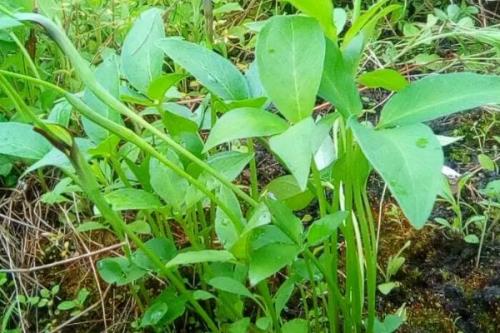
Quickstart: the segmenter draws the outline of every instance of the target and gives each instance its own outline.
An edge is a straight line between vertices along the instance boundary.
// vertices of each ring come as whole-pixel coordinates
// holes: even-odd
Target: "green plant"
[[[161,330],[172,324],[188,309],[204,320],[202,330],[244,332],[254,328],[270,332],[308,332],[308,322],[316,332],[392,332],[401,325],[404,315],[387,315],[382,323],[376,318],[377,256],[376,233],[366,188],[372,168],[381,176],[413,226],[423,228],[441,188],[443,156],[439,140],[423,122],[485,104],[500,103],[500,77],[465,73],[432,75],[409,85],[397,71],[374,71],[357,79],[368,86],[399,90],[384,106],[378,125],[363,121],[364,111],[356,84],[359,61],[379,19],[401,9],[382,0],[363,13],[360,0],[355,2],[350,28],[344,32],[332,23],[333,8],[329,0],[316,2],[290,1],[307,15],[274,16],[260,29],[256,47],[256,61],[244,75],[226,58],[201,46],[173,37],[165,38],[160,9],[145,10],[126,37],[120,56],[109,52],[93,72],[59,27],[40,14],[8,13],[2,19],[6,26],[15,26],[27,20],[42,25],[67,56],[86,88],[82,98],[42,79],[0,70],[0,86],[17,110],[35,126],[10,122],[2,125],[4,132],[16,133],[0,144],[0,154],[33,161],[32,170],[48,165],[57,166],[80,187],[102,217],[101,223],[124,242],[123,256],[102,259],[98,263],[99,274],[109,284],[128,285],[143,314],[138,326]],[[20,80],[49,89],[67,100],[81,116],[87,138],[74,138],[66,124],[55,124],[33,113],[9,80]],[[202,84],[207,97],[194,115],[177,103],[168,92],[186,77],[181,69],[163,74],[163,53]],[[271,152],[291,172],[288,178],[261,191],[255,154],[257,142]],[[120,214],[129,209],[149,224],[152,237],[145,242]],[[280,314],[295,292],[301,295],[305,316],[288,321]],[[319,202],[319,214],[307,228],[293,211],[306,206],[313,198]],[[150,274],[168,282],[162,293],[151,298],[143,282]],[[336,111],[319,118],[312,112],[318,95],[333,104]],[[250,189],[243,189],[233,182],[249,164]],[[179,248],[170,226],[179,225],[190,246]],[[402,259],[399,252],[386,276],[387,281],[398,270]],[[86,294],[63,305],[81,310]],[[278,201],[281,185],[294,190],[294,195]],[[232,149],[232,141],[243,140],[247,154]],[[187,265],[196,278],[193,283],[183,279]],[[199,130],[210,130],[207,142],[203,142]],[[246,303],[254,307],[251,316],[243,309]],[[270,112],[267,101],[271,101],[279,112]],[[36,142],[34,149],[23,149],[27,142]],[[127,79],[127,86],[121,86],[120,75]],[[339,241],[343,240],[345,251],[339,252]],[[142,116],[154,116],[153,125]],[[279,278],[280,271],[287,271],[286,278]],[[223,144],[229,151],[217,151]],[[388,78],[399,83],[387,85]],[[133,129],[125,126],[124,116]],[[130,108],[139,104],[138,112]],[[345,274],[337,274],[341,266]]]
[[[85,302],[90,293],[86,288],[83,288],[78,291],[77,297],[73,300],[63,301],[57,305],[57,309],[61,311],[71,311],[71,315],[73,316],[77,315],[83,310]]]

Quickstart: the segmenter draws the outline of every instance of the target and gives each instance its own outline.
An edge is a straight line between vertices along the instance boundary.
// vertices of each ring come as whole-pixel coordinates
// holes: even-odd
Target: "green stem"
[[[307,256],[304,259],[304,260],[309,277],[311,285],[311,291],[313,300],[313,304],[315,313],[315,330],[316,332],[320,332],[320,315],[318,302],[318,298],[316,289],[316,285],[313,272],[311,266],[310,262]]]
[[[70,60],[84,84],[105,104],[121,114],[127,117],[160,138],[177,152],[207,172],[233,191],[242,199],[252,206],[257,206],[257,202],[249,196],[237,186],[229,181],[221,174],[193,154],[164,133],[150,124],[135,112],[126,106],[108,92],[96,79],[89,65],[80,55],[67,36],[57,25],[47,18],[39,14],[25,13],[14,14],[14,16],[17,20],[34,22],[44,27],[49,35],[58,45]]]
[[[270,316],[273,323],[274,328],[274,332],[279,333],[281,333],[281,330],[279,322],[272,299],[267,282],[266,280],[260,282],[257,286],[257,288],[259,291],[264,300],[264,302],[268,310]]]
[[[219,332],[218,328],[210,317],[185,287],[181,280],[178,279],[176,275],[169,270],[165,266],[158,256],[150,249],[146,246],[138,236],[127,228],[126,224],[122,219],[120,215],[112,209],[101,194],[96,180],[84,157],[79,151],[74,143],[69,157],[79,179],[82,188],[101,213],[104,218],[110,223],[117,234],[121,239],[125,235],[135,243],[144,253],[161,273],[164,274],[183,296],[189,301],[193,308],[205,322],[212,332]]]
[[[218,205],[222,209],[235,225],[240,225],[240,220],[226,204],[220,200],[208,189],[199,181],[187,173],[177,165],[173,163],[160,153],[152,146],[133,131],[106,118],[97,113],[79,99],[72,94],[57,86],[50,83],[27,76],[6,71],[0,70],[0,74],[6,75],[32,81],[60,92],[77,111],[90,120],[106,129],[114,134],[127,141],[132,143],[145,152],[156,158],[163,164],[169,168],[174,172],[187,180],[208,197],[212,201]],[[35,117],[34,121],[36,125],[47,131],[49,131],[44,123]],[[0,76],[0,83],[3,77]]]
[[[256,161],[255,150],[253,139],[249,138],[247,141],[248,150],[253,156],[252,160],[250,162],[250,175],[251,193],[252,197],[254,200],[258,200],[259,196],[258,183],[258,178]]]

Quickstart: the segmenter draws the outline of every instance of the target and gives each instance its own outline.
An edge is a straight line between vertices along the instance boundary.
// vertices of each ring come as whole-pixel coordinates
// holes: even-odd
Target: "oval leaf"
[[[150,85],[152,81],[161,75],[163,60],[163,51],[157,47],[156,43],[161,39],[165,37],[164,27],[162,17],[162,11],[156,8],[152,8],[142,13],[136,21],[130,31],[127,35],[124,42],[121,55],[122,69],[124,74],[132,86],[142,93],[147,93]]]
[[[214,147],[219,144],[237,139],[256,137],[270,136],[284,132],[288,128],[288,124],[280,117],[270,112],[261,109],[253,108],[239,108],[231,111],[223,115],[216,123],[211,132],[204,149],[206,151]]]
[[[231,261],[235,259],[233,255],[230,252],[221,250],[222,251],[214,250],[201,250],[199,251],[192,251],[181,253],[176,256],[166,264],[166,267],[174,267],[180,265],[188,265],[197,263],[214,262],[224,262]]]
[[[410,85],[390,99],[383,109],[380,122],[378,127],[386,127],[411,124],[427,121],[447,115],[488,104],[496,104],[500,103],[500,76],[487,75],[483,75],[472,73],[450,73],[452,74],[431,75]]]
[[[169,38],[159,41],[157,44],[169,57],[185,69],[210,91],[225,100],[241,100],[250,98],[248,86],[245,78],[231,62],[218,54],[202,46],[174,38]]]
[[[112,206],[115,211],[127,210],[156,209],[162,206],[160,200],[153,194],[142,190],[130,188],[124,188],[112,192],[105,195],[105,198]]]
[[[441,169],[443,165],[443,154],[440,143],[430,129],[423,124],[419,124],[391,129],[375,130],[367,128],[354,120],[350,122],[355,136],[365,155],[387,184],[393,195],[399,203],[403,211],[413,226],[417,228],[423,227],[432,210],[436,197],[440,190],[442,181]]]
[[[246,297],[251,298],[253,297],[252,293],[240,282],[232,278],[228,277],[220,276],[222,277],[216,277],[207,282],[208,284],[215,288],[219,290]]]
[[[119,97],[120,85],[120,76],[117,56],[113,54],[105,58],[102,63],[98,65],[95,71],[95,76],[98,82],[112,95],[117,98]],[[120,114],[108,106],[104,103],[87,88],[84,92],[83,100],[87,104],[96,112],[108,119],[120,124],[122,122]],[[84,117],[82,115],[82,121],[85,132],[94,143],[99,143],[105,140],[109,136],[109,132],[105,129]]]
[[[362,110],[361,100],[354,79],[354,75],[352,71],[352,67],[335,42],[329,41],[326,42],[326,53],[324,67],[319,91],[319,95],[333,104],[338,111],[346,118],[352,115],[360,114]]]
[[[51,144],[41,135],[35,132],[31,125],[14,122],[4,122],[0,124],[0,154],[35,160],[40,159],[51,150]]]
[[[394,91],[398,91],[404,88],[408,85],[407,79],[397,71],[390,69],[379,69],[371,72],[367,72],[358,77],[358,81],[365,86],[371,88],[383,88],[387,90]]]
[[[260,33],[256,47],[256,53],[259,75],[262,83],[267,94],[276,105],[282,114],[291,122],[297,122],[311,115],[315,102],[321,79],[325,52],[325,41],[323,33],[319,25],[314,19],[301,16],[278,16],[269,20]]]
[[[287,167],[295,178],[299,187],[303,191],[306,189],[312,157],[312,146],[311,141],[316,127],[312,118],[307,118],[298,123],[279,135],[272,137],[269,141],[270,148],[283,162]]]

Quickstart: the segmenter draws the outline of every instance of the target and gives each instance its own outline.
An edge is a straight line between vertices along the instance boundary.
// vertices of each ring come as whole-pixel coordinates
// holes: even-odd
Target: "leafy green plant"
[[[290,1],[307,15],[272,16],[263,26],[257,37],[255,62],[245,75],[225,57],[199,45],[165,35],[160,10],[154,8],[143,12],[126,37],[121,54],[108,53],[93,71],[61,29],[46,17],[36,14],[3,12],[2,26],[15,28],[26,20],[42,25],[66,55],[85,86],[82,98],[44,80],[0,69],[0,85],[18,112],[33,125],[10,122],[3,126],[14,134],[0,141],[0,154],[27,160],[32,169],[50,165],[60,167],[86,195],[101,218],[97,225],[86,225],[87,231],[104,225],[123,243],[123,256],[100,259],[97,266],[102,279],[109,284],[128,285],[137,302],[148,301],[137,327],[161,330],[190,310],[202,319],[203,330],[241,332],[257,329],[269,332],[308,332],[310,328],[318,332],[393,332],[401,325],[403,316],[389,315],[382,321],[376,319],[377,259],[376,232],[366,186],[372,169],[382,177],[413,227],[422,228],[428,219],[442,183],[443,152],[439,140],[424,122],[486,104],[500,103],[500,77],[466,73],[433,75],[409,84],[396,71],[384,70],[357,75],[360,59],[379,19],[401,9],[382,0],[363,13],[360,1],[355,1],[350,28],[343,33],[331,21],[334,10],[329,2]],[[75,138],[64,122],[56,124],[33,112],[10,82],[20,80],[48,89],[65,98],[81,116],[86,138]],[[397,91],[383,107],[378,124],[363,121],[365,113],[356,83]],[[186,77],[185,72],[200,82],[207,96],[194,115],[167,93]],[[275,156],[291,174],[260,189],[256,158],[257,142]],[[281,313],[293,295],[300,293],[305,317],[288,320]],[[147,221],[151,236],[146,242],[120,212],[133,210],[139,221]],[[294,211],[306,207],[314,198],[319,204],[319,213],[307,227]],[[152,274],[168,283],[162,292],[152,298],[142,284]],[[335,111],[320,117],[313,112],[318,96],[333,104]],[[59,304],[64,308],[79,311],[89,294],[82,291],[76,299]],[[250,177],[248,190],[233,182],[248,165]],[[386,273],[386,281],[399,270],[403,258],[398,253]],[[181,248],[170,226],[179,225],[188,245]],[[167,55],[173,72],[163,73],[163,54]],[[191,283],[185,279],[185,266],[197,277]],[[209,130],[207,142],[202,141],[200,130]],[[245,146],[245,152],[237,151],[233,146]],[[243,311],[248,303],[255,311]],[[33,150],[28,142],[37,142]]]
[[[73,316],[77,315],[83,310],[84,306],[84,304],[90,293],[86,288],[83,288],[78,291],[78,294],[74,300],[70,300],[64,301],[60,303],[57,305],[57,309],[61,311],[71,311],[71,315]]]

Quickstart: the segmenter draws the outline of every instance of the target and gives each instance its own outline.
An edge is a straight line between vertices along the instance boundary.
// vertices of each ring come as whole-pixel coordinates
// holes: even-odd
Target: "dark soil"
[[[380,264],[385,267],[388,256],[397,252],[408,239],[413,243],[403,254],[406,259],[405,265],[394,279],[400,282],[401,286],[378,300],[380,313],[392,313],[405,303],[408,317],[407,322],[399,332],[417,333],[448,332],[474,333],[479,332],[500,332],[500,242],[488,240],[483,250],[479,267],[475,268],[475,260],[477,253],[477,246],[468,244],[458,237],[449,238],[439,230],[429,226],[418,232],[406,223],[388,222],[382,228]]]

